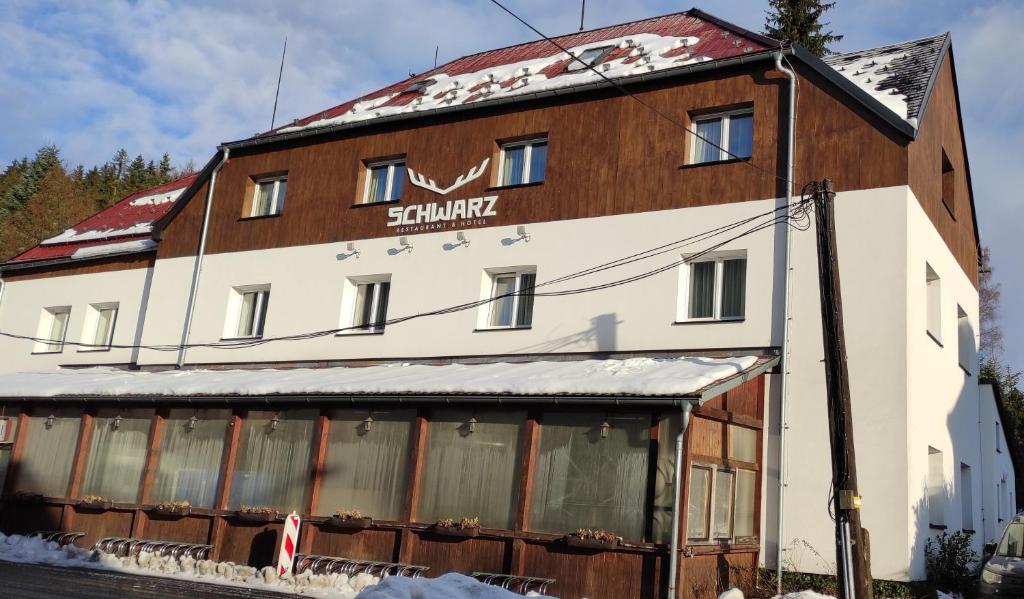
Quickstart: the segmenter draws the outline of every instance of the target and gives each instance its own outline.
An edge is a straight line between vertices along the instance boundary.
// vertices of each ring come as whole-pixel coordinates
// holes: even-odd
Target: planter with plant
[[[463,517],[457,521],[452,518],[444,518],[436,522],[431,528],[433,532],[439,535],[467,538],[473,538],[479,536],[480,525],[478,517]]]
[[[270,507],[246,505],[242,505],[239,509],[235,511],[235,516],[239,521],[255,522],[259,522],[263,523],[276,521],[279,516],[277,511]]]
[[[180,501],[171,501],[158,504],[151,508],[151,512],[157,515],[181,517],[190,515],[191,511],[190,503],[186,500]]]
[[[359,510],[344,510],[336,512],[324,523],[331,528],[342,530],[360,530],[368,528],[372,525],[372,517],[363,515]]]
[[[606,550],[613,549],[619,545],[621,538],[615,535],[615,533],[598,529],[592,529],[580,528],[564,537],[563,540],[568,546],[580,548]]]
[[[110,510],[113,506],[113,501],[104,497],[96,495],[87,495],[78,500],[77,505],[80,509],[93,510]]]

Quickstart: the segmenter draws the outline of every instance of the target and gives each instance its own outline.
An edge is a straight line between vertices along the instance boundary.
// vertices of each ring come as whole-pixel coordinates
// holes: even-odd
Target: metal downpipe
[[[689,425],[693,403],[688,401],[681,404],[681,421],[680,428],[676,436],[675,453],[675,462],[671,538],[669,562],[669,578],[668,599],[674,599],[678,598],[677,578],[678,574],[680,513],[682,505],[681,490],[682,490],[684,438]]]
[[[228,159],[231,148],[222,147],[222,158],[212,172],[208,187],[198,249],[192,276],[183,329],[176,364],[177,369],[184,366],[187,348],[194,312],[200,274],[204,255],[214,191],[218,174]]]
[[[784,505],[786,481],[785,456],[785,441],[787,427],[788,372],[790,359],[790,331],[792,288],[792,228],[786,225],[785,301],[784,306],[781,375],[779,430],[778,477],[778,489],[777,550],[776,554],[777,594],[782,594],[782,580],[784,540]],[[794,167],[793,163],[796,108],[796,73],[783,65],[783,51],[775,53],[775,67],[789,79],[788,102],[786,169],[786,206],[791,206],[793,202]],[[791,208],[787,208],[788,215]]]

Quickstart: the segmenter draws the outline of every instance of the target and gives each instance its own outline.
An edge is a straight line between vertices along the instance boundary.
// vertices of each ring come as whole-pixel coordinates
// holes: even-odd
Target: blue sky
[[[440,46],[440,61],[486,49],[532,39],[534,35],[486,0],[311,0],[290,2],[263,0],[179,1],[146,0],[142,2],[7,0],[0,2],[0,162],[7,163],[49,142],[59,145],[67,161],[92,165],[109,159],[118,147],[155,157],[169,151],[175,163],[205,163],[218,143],[268,129],[283,37],[290,36],[278,115],[278,123],[326,108],[432,66],[435,45]],[[992,249],[996,277],[1003,287],[1002,315],[1007,361],[1024,370],[1024,321],[1015,310],[1024,303],[1024,262],[1019,241],[1021,191],[1024,187],[1024,35],[1024,1],[914,0],[840,0],[828,17],[835,31],[847,36],[835,49],[850,50],[951,31],[982,241]],[[653,0],[588,0],[586,26],[595,27],[689,8],[692,4]],[[508,5],[549,35],[577,30],[580,0],[506,0]],[[699,8],[752,30],[762,29],[767,0],[693,0]]]

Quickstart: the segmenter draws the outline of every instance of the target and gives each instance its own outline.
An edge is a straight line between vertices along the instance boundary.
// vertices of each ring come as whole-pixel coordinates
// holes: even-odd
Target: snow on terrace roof
[[[45,240],[38,245],[9,260],[5,264],[10,264],[67,258],[76,259],[149,250],[156,246],[149,238],[153,223],[167,213],[184,190],[193,183],[197,175],[191,175],[168,183],[131,194],[117,203],[77,224],[58,235]]]
[[[352,395],[591,396],[690,397],[737,375],[765,367],[776,359],[771,357],[744,356],[728,358],[683,357],[475,364],[417,365],[406,364],[309,369],[130,371],[105,368],[0,374],[0,396],[14,398],[93,397],[152,397]]]
[[[943,48],[948,39],[948,33],[935,36],[880,47],[823,57],[824,62],[886,106],[901,118],[906,120],[916,127],[933,74],[938,67],[943,55]]]
[[[570,57],[545,39],[462,57],[430,71],[292,123],[267,134],[276,134],[369,120],[401,113],[420,112],[460,104],[468,104],[496,98],[512,97],[599,81],[600,77],[590,69],[569,70]],[[771,47],[772,40],[724,23],[695,10],[553,38],[577,57],[588,49],[609,48],[596,66],[607,78],[614,79],[763,51]]]

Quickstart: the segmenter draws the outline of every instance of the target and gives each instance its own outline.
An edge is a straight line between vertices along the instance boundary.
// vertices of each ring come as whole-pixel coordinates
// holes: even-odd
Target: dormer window
[[[403,90],[402,93],[423,93],[426,88],[436,83],[436,80],[432,78],[427,78],[413,83],[408,87]]]
[[[600,63],[611,51],[613,47],[612,45],[586,49],[578,57],[578,59],[571,59],[566,67],[566,71],[569,72],[585,70]]]
[[[278,215],[283,212],[287,187],[287,176],[272,177],[255,181],[254,192],[251,209],[249,216],[254,217]]]

